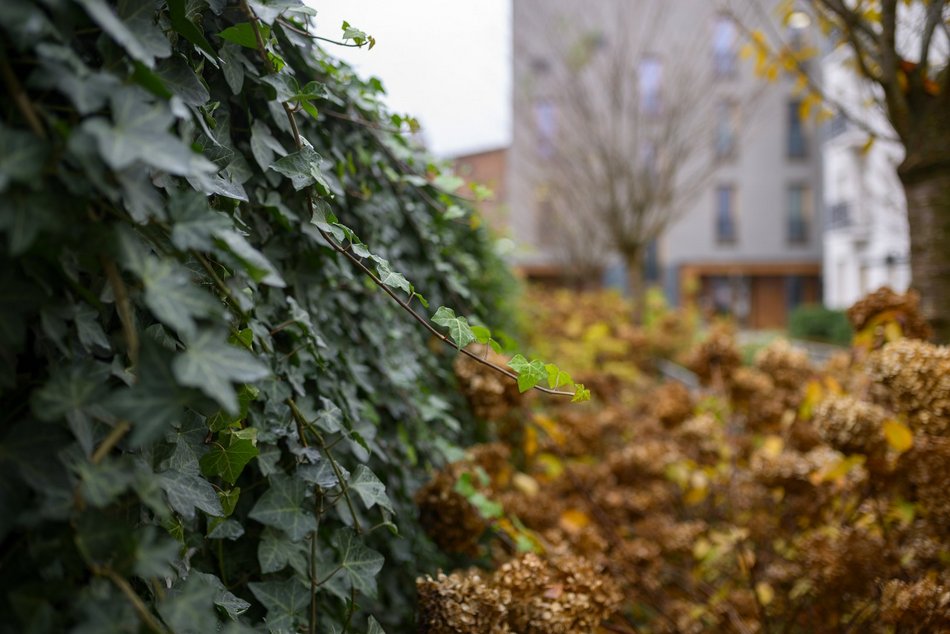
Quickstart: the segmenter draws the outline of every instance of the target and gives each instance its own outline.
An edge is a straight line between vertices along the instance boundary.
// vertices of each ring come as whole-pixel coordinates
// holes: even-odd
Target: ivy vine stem
[[[110,432],[94,452],[90,460],[92,464],[99,464],[111,450],[130,430],[131,426],[129,422],[123,420],[118,423]]]
[[[0,71],[11,95],[18,108],[23,115],[32,131],[42,139],[46,140],[47,134],[33,105],[10,65],[5,49],[0,47]]]
[[[454,342],[431,325],[428,320],[417,313],[409,304],[382,282],[379,278],[360,258],[338,243],[323,229],[317,227],[318,232],[327,244],[354,264],[407,313],[440,341],[477,362],[513,380],[518,380],[518,375],[503,367],[491,362],[464,348],[458,348]],[[241,6],[251,22],[259,55],[270,72],[275,72],[274,65],[268,56],[258,20],[246,1],[242,0]],[[283,106],[293,133],[295,145],[298,150],[304,148],[293,109],[284,101]],[[552,395],[573,397],[576,393],[567,391],[547,388],[536,384],[533,389]],[[313,218],[314,208],[312,194],[307,190],[306,198],[309,215]]]
[[[127,580],[110,567],[95,565],[91,565],[92,572],[98,576],[102,576],[110,580],[126,597],[132,605],[135,611],[144,625],[152,632],[159,634],[167,634],[167,630],[159,623],[151,613],[132,587]]]
[[[354,524],[354,528],[357,534],[362,534],[363,531],[350,496],[346,482],[339,465],[324,440],[321,434],[316,430],[299,409],[295,402],[292,398],[288,398],[286,401],[291,410],[293,417],[298,428],[298,433],[303,437],[307,428],[312,430],[321,450],[324,454],[329,462],[336,478],[340,486],[341,490]]]
[[[123,333],[130,362],[133,368],[138,366],[138,357],[139,343],[138,334],[135,328],[134,317],[131,307],[126,286],[114,261],[103,256],[101,260],[103,268],[113,292],[115,299],[117,312],[122,325]]]

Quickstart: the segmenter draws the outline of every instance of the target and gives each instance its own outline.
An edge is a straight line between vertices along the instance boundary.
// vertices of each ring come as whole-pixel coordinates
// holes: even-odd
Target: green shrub
[[[509,281],[485,230],[471,230],[468,207],[451,195],[458,181],[405,141],[410,121],[383,111],[378,80],[363,81],[315,45],[307,30],[312,12],[297,1],[4,0],[0,4],[0,61],[6,98],[0,102],[0,534],[0,632],[185,632],[300,631],[379,631],[370,616],[399,632],[411,629],[414,577],[444,562],[416,525],[411,496],[432,464],[471,439],[473,426],[455,389],[448,358],[429,349],[430,336],[384,293],[387,289],[427,316],[416,288],[436,307],[444,303],[496,325],[505,318],[494,311]],[[343,36],[354,42],[369,39],[352,28]],[[372,284],[354,259],[379,279]]]
[[[845,346],[850,345],[852,333],[850,324],[844,311],[839,311],[828,309],[820,305],[802,305],[795,308],[789,317],[788,328],[789,335],[794,338],[806,339],[830,343]]]

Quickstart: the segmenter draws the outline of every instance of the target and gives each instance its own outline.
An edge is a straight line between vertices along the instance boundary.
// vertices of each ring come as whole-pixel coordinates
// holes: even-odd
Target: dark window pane
[[[713,29],[713,64],[714,74],[719,77],[730,77],[735,75],[737,68],[737,53],[736,49],[737,33],[736,24],[727,16],[721,15],[716,18]]]
[[[798,100],[792,100],[788,105],[787,155],[791,158],[801,158],[806,156],[806,141],[802,121],[800,115],[800,110],[801,102]]]
[[[734,202],[734,189],[729,186],[717,187],[716,196],[716,236],[717,242],[724,243],[730,243],[735,242],[736,236],[736,228]]]

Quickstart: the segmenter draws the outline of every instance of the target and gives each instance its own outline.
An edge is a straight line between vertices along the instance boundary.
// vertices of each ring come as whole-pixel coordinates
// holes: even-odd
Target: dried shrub
[[[721,381],[727,380],[731,375],[741,364],[741,354],[735,339],[735,327],[728,323],[718,323],[710,329],[706,339],[689,355],[686,366],[698,376],[704,385],[708,385],[717,380]]]
[[[898,412],[905,414],[911,426],[917,431],[928,434],[950,437],[950,348],[935,345],[917,340],[902,339],[888,344],[868,357],[867,374],[884,389],[880,391],[886,405]]]
[[[900,326],[903,336],[908,338],[929,340],[933,331],[919,313],[919,295],[911,289],[906,294],[898,294],[888,287],[882,287],[858,301],[846,313],[855,332],[861,332],[868,328],[881,327],[888,320],[896,321]],[[879,333],[875,338],[879,341],[884,341],[885,337]]]
[[[573,634],[581,632],[592,632],[619,607],[622,596],[615,583],[587,560],[574,556],[557,556],[547,559],[529,553],[501,565],[495,572],[486,575],[474,570],[418,580],[420,632],[428,634],[471,634],[515,632],[526,634]]]

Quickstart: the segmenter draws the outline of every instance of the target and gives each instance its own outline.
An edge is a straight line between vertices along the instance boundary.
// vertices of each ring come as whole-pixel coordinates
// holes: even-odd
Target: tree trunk
[[[643,321],[646,295],[646,289],[644,276],[643,253],[640,249],[632,253],[628,252],[623,254],[627,277],[628,288],[632,304],[633,316],[633,320],[636,325],[641,325]]]
[[[912,286],[920,293],[922,316],[929,321],[934,330],[936,341],[943,343],[950,343],[950,169],[939,169],[932,166],[916,167],[913,160],[905,160],[897,171],[905,189],[910,234]]]

